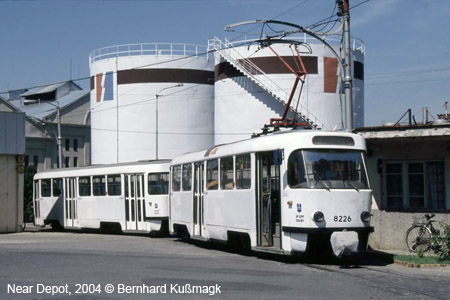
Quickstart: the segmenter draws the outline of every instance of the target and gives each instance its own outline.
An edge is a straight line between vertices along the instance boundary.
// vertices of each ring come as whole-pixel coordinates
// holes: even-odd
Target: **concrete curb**
[[[399,260],[395,260],[394,258],[394,263],[405,267],[412,268],[429,268],[446,267],[450,267],[450,264],[428,264],[414,263],[406,262]]]

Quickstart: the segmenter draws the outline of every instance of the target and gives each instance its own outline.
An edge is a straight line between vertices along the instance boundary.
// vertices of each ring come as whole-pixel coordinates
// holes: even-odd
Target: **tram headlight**
[[[318,223],[323,221],[324,219],[324,214],[320,211],[316,211],[313,215],[313,217],[314,221]]]
[[[371,218],[371,214],[368,212],[367,211],[363,211],[361,214],[361,220],[364,222],[369,222]]]

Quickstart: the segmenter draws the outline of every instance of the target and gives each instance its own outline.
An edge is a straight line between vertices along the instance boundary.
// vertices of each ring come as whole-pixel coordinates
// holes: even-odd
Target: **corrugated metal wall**
[[[25,150],[25,113],[7,112],[0,112],[0,154],[24,154]]]
[[[25,150],[25,116],[23,113],[11,112],[0,112],[0,203],[0,233],[9,232],[16,232],[20,230],[23,219],[23,174],[18,174],[17,169],[18,163],[16,159],[16,155],[24,154]]]

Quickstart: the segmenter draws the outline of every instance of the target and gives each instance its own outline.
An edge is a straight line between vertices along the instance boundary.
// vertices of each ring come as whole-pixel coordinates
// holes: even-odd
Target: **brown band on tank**
[[[118,84],[151,83],[161,82],[174,83],[186,83],[214,85],[214,72],[210,71],[189,69],[133,69],[131,70],[126,70],[118,71],[117,76],[117,80]]]
[[[266,74],[293,74],[277,57],[257,57],[248,59],[255,64],[262,71]],[[215,66],[215,81],[233,77],[244,76],[240,71],[228,62],[225,61],[220,63]],[[310,74],[318,74],[318,58],[314,56],[304,56],[302,60],[309,75]],[[282,58],[295,70],[299,69],[296,62],[296,58],[289,56],[283,56]],[[254,75],[257,75],[254,71]]]
[[[338,80],[337,69],[338,71],[338,61],[336,58],[324,57],[324,92],[327,93],[336,93]]]
[[[100,102],[102,97],[102,81],[103,73],[100,73],[96,75],[96,102]]]
[[[278,57],[256,57],[248,59],[252,62],[266,74],[288,74],[292,73],[280,60]],[[301,57],[306,70],[308,74],[318,74],[318,58],[315,56],[304,56]],[[283,60],[285,60],[288,65],[295,70],[300,70],[300,64],[297,58],[292,56],[282,56]]]

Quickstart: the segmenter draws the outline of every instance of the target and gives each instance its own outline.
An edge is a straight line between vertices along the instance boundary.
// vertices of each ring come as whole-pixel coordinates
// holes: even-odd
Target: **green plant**
[[[24,222],[33,222],[33,207],[32,209],[33,203],[33,178],[37,171],[36,167],[33,165],[28,165],[26,168],[24,175]]]
[[[419,247],[417,250],[417,255],[419,258],[423,258],[424,254],[424,250],[423,247]]]
[[[449,224],[441,223],[442,230],[442,234],[440,230],[436,230],[432,237],[431,242],[431,248],[435,254],[437,254],[441,261],[442,260],[449,260],[450,258],[450,226]]]
[[[442,260],[437,256],[425,256],[421,258],[416,255],[395,255],[394,260],[397,261],[407,264],[414,264],[418,265],[429,264],[450,264],[450,260]]]

